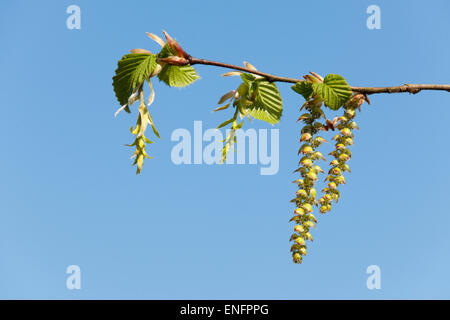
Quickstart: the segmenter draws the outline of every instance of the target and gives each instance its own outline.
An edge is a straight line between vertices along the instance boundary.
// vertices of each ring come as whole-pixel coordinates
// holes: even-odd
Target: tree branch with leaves
[[[246,119],[250,121],[254,119],[265,121],[273,125],[279,122],[283,111],[282,99],[275,82],[292,83],[291,89],[302,96],[305,101],[300,108],[301,114],[297,121],[303,123],[300,133],[299,163],[295,172],[301,176],[293,182],[299,187],[292,201],[296,206],[291,221],[295,221],[294,231],[290,239],[293,243],[291,249],[294,263],[300,263],[306,254],[307,242],[313,240],[310,229],[315,227],[317,220],[313,213],[315,206],[322,215],[331,210],[333,202],[338,202],[340,195],[339,186],[346,183],[344,173],[350,173],[348,162],[352,155],[350,148],[354,143],[354,130],[359,128],[354,120],[357,110],[361,111],[361,105],[365,102],[370,103],[368,95],[386,93],[407,93],[415,94],[423,90],[434,90],[450,92],[450,85],[442,84],[407,84],[390,87],[351,87],[341,75],[329,74],[324,77],[312,72],[299,79],[284,77],[261,72],[248,62],[244,62],[244,67],[192,57],[181,46],[163,30],[166,41],[154,34],[146,34],[161,47],[159,52],[155,54],[145,49],[133,49],[119,60],[113,80],[113,86],[117,99],[121,106],[116,112],[115,117],[122,110],[130,114],[133,103],[139,102],[137,123],[130,130],[135,140],[127,146],[135,148],[132,157],[137,168],[137,175],[141,172],[145,158],[152,158],[147,154],[146,145],[153,143],[145,134],[150,124],[155,137],[160,137],[150,113],[150,107],[156,97],[151,80],[156,77],[170,87],[185,87],[200,78],[192,65],[209,65],[233,70],[221,76],[239,76],[242,81],[238,87],[226,93],[219,99],[218,106],[214,111],[222,111],[230,108],[234,109],[230,118],[218,125],[217,129],[230,125],[230,129],[223,146],[221,162],[225,162],[229,150],[233,148],[236,141],[236,131],[242,128]],[[318,177],[325,172],[319,164],[327,158],[319,151],[321,144],[329,142],[320,135],[331,131],[335,133],[333,137],[334,149],[329,155],[333,158],[325,180],[327,184],[321,191],[320,198],[316,188]],[[344,111],[340,116],[328,119],[325,112],[328,108],[332,112]],[[149,86],[150,94],[146,102],[144,95],[145,81]]]

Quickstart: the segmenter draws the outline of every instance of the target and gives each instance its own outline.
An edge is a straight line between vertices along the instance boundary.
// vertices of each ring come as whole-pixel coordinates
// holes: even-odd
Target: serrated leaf
[[[304,98],[305,100],[309,100],[311,96],[313,93],[312,82],[308,81],[302,81],[298,82],[291,87],[294,92],[301,94]]]
[[[115,76],[113,78],[113,87],[117,98],[120,104],[123,105],[127,104],[130,96],[137,88],[141,86],[145,79],[148,79],[150,75],[156,67],[156,56],[152,54],[138,53],[124,55],[118,63],[118,67],[115,72]]]
[[[324,79],[323,83],[314,83],[312,86],[314,93],[318,94],[324,101],[325,105],[333,110],[337,110],[352,96],[352,92],[350,87],[342,76],[334,74],[328,74]]]
[[[254,103],[246,108],[247,114],[257,119],[262,120],[268,122],[272,124],[278,123],[281,117],[282,113],[282,99],[278,90],[275,84],[267,81],[258,81],[256,89],[256,98]]]
[[[183,87],[188,85],[192,83],[199,78],[194,68],[188,65],[184,66],[166,65],[162,69],[160,73],[158,74],[158,78],[169,86],[174,87]]]
[[[162,48],[160,52],[158,54],[158,58],[165,58],[175,54],[171,51],[171,50],[169,46],[166,43]]]
[[[243,73],[239,76],[241,76],[241,78],[245,84],[249,85],[252,81],[256,80],[256,77],[254,75],[247,73]]]

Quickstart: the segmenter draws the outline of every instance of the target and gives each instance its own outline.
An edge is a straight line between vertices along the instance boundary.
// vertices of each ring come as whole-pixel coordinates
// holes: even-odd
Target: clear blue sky
[[[177,127],[192,130],[194,120],[203,120],[203,128],[213,128],[228,115],[210,113],[221,94],[237,86],[237,79],[218,77],[223,70],[201,66],[197,68],[202,79],[187,89],[173,89],[155,82],[156,98],[152,111],[162,139],[149,148],[155,159],[146,161],[142,175],[136,176],[129,157],[133,151],[123,145],[133,140],[128,128],[136,122],[136,112],[112,117],[118,106],[110,83],[119,58],[131,48],[157,50],[157,46],[144,33],[168,31],[194,56],[241,64],[245,59],[264,71],[298,78],[309,71],[343,74],[351,85],[381,86],[408,83],[450,83],[449,1],[277,1],[150,1],[72,1],[1,1],[0,8],[0,96],[2,108],[0,128],[0,298],[62,299],[99,298],[174,299],[191,298],[303,299],[316,298],[450,298],[450,260],[449,147],[450,94],[442,92],[372,96],[372,104],[356,117],[361,130],[357,133],[350,163],[352,170],[342,191],[342,199],[330,214],[321,217],[303,265],[292,264],[288,241],[293,225],[288,223],[294,208],[289,201],[297,190],[293,184],[300,126],[296,122],[301,99],[284,84],[278,85],[284,100],[284,114],[277,127],[280,131],[280,169],[277,175],[261,176],[257,165],[174,165],[169,157],[174,144],[169,137]],[[66,290],[66,267],[79,264],[82,274],[81,290]],[[81,30],[66,29],[66,8],[73,3],[81,7]],[[381,290],[366,289],[366,268],[373,264],[381,266]],[[366,8],[372,4],[380,5],[382,30],[368,30]],[[257,129],[270,126],[255,122]]]

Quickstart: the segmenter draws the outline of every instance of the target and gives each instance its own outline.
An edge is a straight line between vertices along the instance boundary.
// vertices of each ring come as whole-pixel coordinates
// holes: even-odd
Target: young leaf
[[[338,110],[352,95],[352,91],[350,87],[342,76],[334,74],[328,74],[324,79],[323,83],[313,83],[312,86],[314,93],[318,94],[324,101],[325,105],[334,110]]]
[[[130,96],[137,88],[141,86],[145,79],[148,79],[150,75],[156,67],[156,56],[152,54],[138,53],[124,55],[118,63],[118,67],[115,72],[115,76],[113,78],[113,87],[117,98],[120,104],[123,105],[127,104]]]
[[[309,81],[302,81],[298,82],[291,87],[294,92],[301,94],[304,98],[305,100],[309,100],[311,96],[313,93],[312,83]]]
[[[247,114],[257,119],[262,120],[268,122],[272,124],[278,123],[281,117],[282,113],[282,99],[278,90],[275,84],[265,81],[258,81],[256,89],[256,98],[254,103],[246,108]]]
[[[194,68],[188,65],[182,66],[169,65],[165,65],[162,69],[160,73],[158,74],[158,78],[169,86],[174,87],[183,87],[188,85],[192,83],[199,78]]]

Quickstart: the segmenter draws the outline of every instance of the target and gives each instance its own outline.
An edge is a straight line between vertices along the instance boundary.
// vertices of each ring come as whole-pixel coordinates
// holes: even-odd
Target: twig
[[[368,95],[372,94],[387,93],[401,93],[406,92],[415,94],[423,90],[429,90],[446,91],[450,92],[450,85],[430,84],[405,84],[400,86],[384,87],[351,87],[352,91]],[[234,65],[213,61],[191,57],[188,57],[189,63],[191,65],[199,64],[215,66],[242,71],[248,73],[259,75],[271,82],[278,82],[295,83],[305,81],[302,79],[298,79],[278,76]]]

